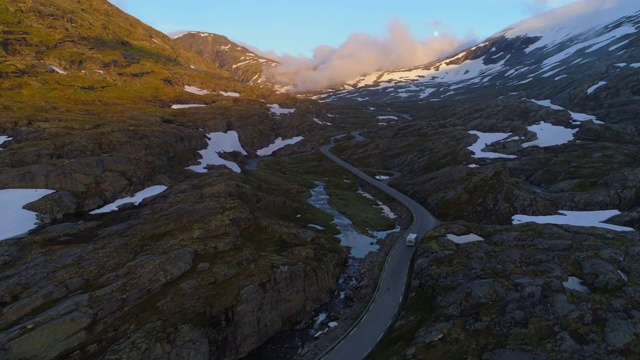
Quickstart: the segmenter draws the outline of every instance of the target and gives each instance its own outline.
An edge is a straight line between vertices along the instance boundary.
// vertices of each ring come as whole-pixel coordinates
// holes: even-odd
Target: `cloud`
[[[290,85],[293,92],[301,92],[321,89],[346,82],[363,75],[379,71],[390,70],[424,64],[450,54],[469,43],[470,39],[460,39],[447,32],[440,32],[438,36],[420,40],[414,38],[409,28],[399,20],[394,20],[389,24],[386,36],[382,37],[375,37],[362,33],[352,34],[340,47],[319,46],[314,49],[312,57],[285,55],[273,57],[274,53],[269,53],[270,57],[280,62],[280,66],[268,70],[266,74],[267,79],[281,85]]]

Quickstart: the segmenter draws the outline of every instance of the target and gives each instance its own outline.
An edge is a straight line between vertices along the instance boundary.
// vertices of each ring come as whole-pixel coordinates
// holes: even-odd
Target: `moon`
[[[440,36],[439,35],[439,32],[438,31],[434,31],[433,35],[436,37]]]

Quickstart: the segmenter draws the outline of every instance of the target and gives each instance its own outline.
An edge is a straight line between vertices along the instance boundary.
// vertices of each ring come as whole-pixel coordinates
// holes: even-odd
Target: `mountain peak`
[[[254,84],[258,84],[262,82],[262,71],[265,66],[271,67],[279,64],[275,61],[258,55],[249,49],[230,40],[225,36],[217,34],[204,32],[192,31],[174,37],[176,42],[190,49],[206,59],[212,62],[219,68],[229,72],[234,78],[244,83]]]
[[[611,68],[624,72],[635,67],[616,66],[616,64],[637,64],[638,27],[640,29],[640,3],[627,0],[607,0],[578,2],[538,15],[514,25],[479,44],[447,58],[430,63],[397,70],[380,72],[360,77],[348,82],[341,90],[329,92],[319,97],[326,100],[339,99],[386,100],[436,100],[470,95],[482,91],[498,91],[503,94],[520,91],[524,87],[530,88],[535,84],[541,88],[562,88],[569,82],[592,81],[584,78],[586,73],[600,76]]]

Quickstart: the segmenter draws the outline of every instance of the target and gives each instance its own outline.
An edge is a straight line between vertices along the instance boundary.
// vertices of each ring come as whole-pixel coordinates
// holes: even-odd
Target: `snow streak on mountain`
[[[622,69],[640,67],[640,60],[632,50],[637,46],[640,23],[640,2],[632,0],[589,0],[568,5],[536,16],[516,24],[481,43],[454,56],[427,64],[391,71],[378,72],[352,79],[338,91],[332,91],[321,96],[325,100],[335,100],[346,97],[352,100],[406,100],[435,99],[464,96],[467,92],[495,88],[531,86],[534,82],[571,81],[585,77],[585,71],[592,72],[613,66]]]

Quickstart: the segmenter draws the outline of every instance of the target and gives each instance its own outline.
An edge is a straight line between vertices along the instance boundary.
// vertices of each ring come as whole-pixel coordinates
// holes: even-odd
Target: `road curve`
[[[417,233],[417,239],[422,239],[426,232],[440,223],[422,206],[410,198],[385,184],[370,177],[356,168],[330,153],[330,149],[335,145],[332,143],[321,147],[320,151],[329,158],[368,183],[376,187],[402,203],[410,210],[413,216],[412,224],[394,245],[389,253],[379,280],[378,286],[368,307],[351,329],[329,350],[321,355],[318,359],[333,360],[343,360],[364,359],[379,341],[393,322],[400,308],[405,290],[411,258],[416,248],[405,245],[406,233]]]

